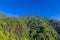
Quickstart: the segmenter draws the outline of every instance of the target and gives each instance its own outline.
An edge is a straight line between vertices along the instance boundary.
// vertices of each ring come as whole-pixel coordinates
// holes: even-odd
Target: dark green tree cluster
[[[22,17],[0,17],[0,40],[60,40],[60,30],[59,32],[60,28],[60,21],[55,20],[51,19],[43,18],[44,17],[31,16],[24,16]]]

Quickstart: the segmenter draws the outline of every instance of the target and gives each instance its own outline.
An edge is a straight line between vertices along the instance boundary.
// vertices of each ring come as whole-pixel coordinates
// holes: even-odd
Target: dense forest
[[[52,19],[43,17],[35,16],[26,16],[18,17],[4,16],[0,16],[0,40],[60,40],[60,21],[59,21]]]

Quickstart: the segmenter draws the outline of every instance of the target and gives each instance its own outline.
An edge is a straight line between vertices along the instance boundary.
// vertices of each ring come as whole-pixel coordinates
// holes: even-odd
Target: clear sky
[[[60,17],[60,0],[0,0],[0,12],[3,12],[8,15],[13,16],[18,16],[27,15],[40,16],[46,16],[52,18],[58,19],[59,21]]]

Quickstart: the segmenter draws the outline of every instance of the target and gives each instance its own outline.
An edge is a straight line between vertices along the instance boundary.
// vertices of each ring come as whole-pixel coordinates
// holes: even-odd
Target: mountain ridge
[[[60,30],[59,32],[60,26],[60,21],[55,20],[48,18],[41,17],[37,16],[23,16],[21,17],[4,17],[6,18],[1,17],[0,20],[0,40],[60,40]],[[1,20],[1,18],[2,18],[2,19]]]

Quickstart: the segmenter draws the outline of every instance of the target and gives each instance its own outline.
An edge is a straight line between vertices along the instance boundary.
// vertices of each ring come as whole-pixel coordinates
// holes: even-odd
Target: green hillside
[[[34,16],[25,16],[21,17],[0,17],[0,40],[60,40],[60,21],[55,20],[47,18]]]

